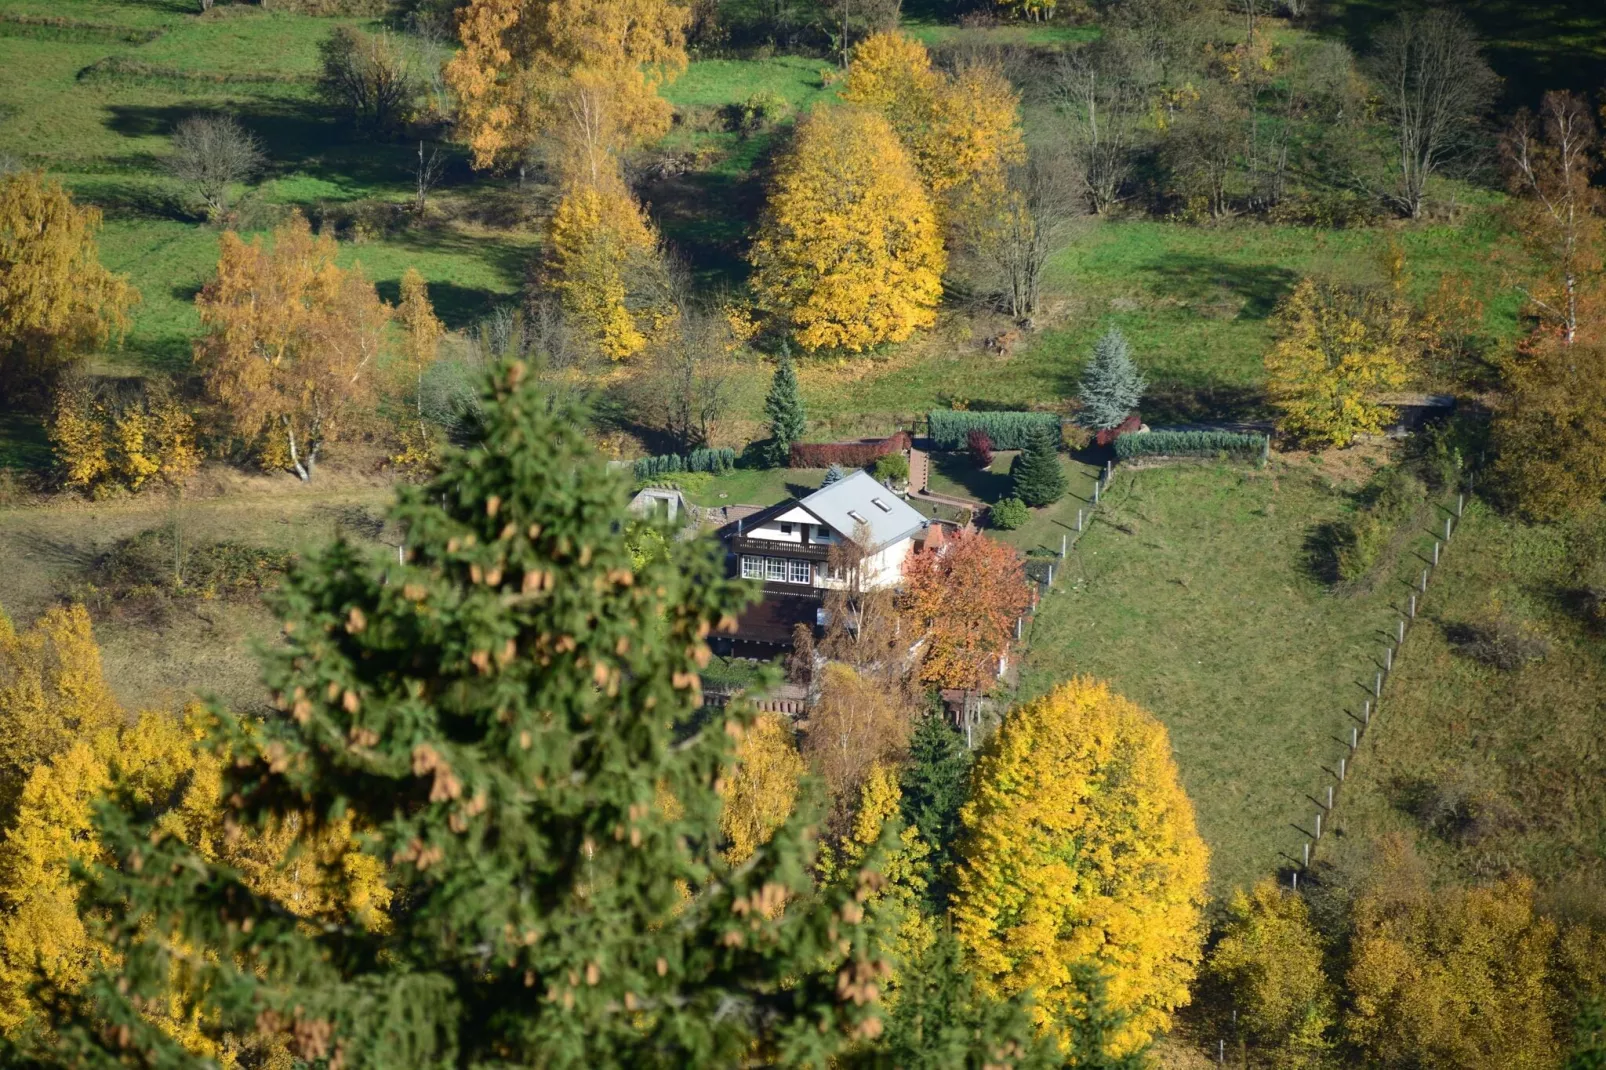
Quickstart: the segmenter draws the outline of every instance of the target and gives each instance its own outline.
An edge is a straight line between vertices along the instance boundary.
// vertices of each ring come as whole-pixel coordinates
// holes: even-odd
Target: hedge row
[[[686,455],[671,454],[641,458],[634,461],[633,472],[635,480],[646,480],[665,474],[688,472],[703,472],[718,473],[728,471],[734,467],[736,458],[735,450],[728,448],[716,449],[697,449]]]
[[[1266,436],[1260,434],[1217,431],[1154,431],[1147,433],[1125,434],[1114,441],[1116,455],[1123,460],[1149,456],[1206,455],[1221,453],[1259,453],[1265,448]]]
[[[911,448],[911,437],[907,431],[900,431],[883,439],[828,443],[793,443],[790,449],[789,466],[796,468],[826,468],[833,464],[848,468],[867,468],[886,455]]]
[[[968,433],[974,429],[987,432],[994,450],[1013,450],[1025,448],[1029,433],[1034,427],[1047,426],[1054,434],[1057,443],[1060,439],[1060,417],[1054,413],[1032,412],[950,411],[939,410],[928,413],[928,432],[936,450],[957,450],[966,448]]]

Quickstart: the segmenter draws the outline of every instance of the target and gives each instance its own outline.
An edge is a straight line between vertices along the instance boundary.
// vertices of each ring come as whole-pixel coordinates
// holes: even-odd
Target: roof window
[[[847,515],[853,520],[858,523],[869,523],[864,516],[855,510],[849,510]]]
[[[890,506],[878,497],[871,499],[873,505],[874,505],[882,511],[888,513],[892,512]]]

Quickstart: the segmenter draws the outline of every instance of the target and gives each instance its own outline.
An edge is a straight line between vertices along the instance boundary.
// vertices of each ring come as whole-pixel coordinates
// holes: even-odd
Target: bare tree
[[[1568,92],[1546,93],[1538,117],[1523,109],[1500,141],[1512,191],[1526,199],[1519,211],[1523,217],[1519,230],[1547,271],[1539,285],[1521,288],[1523,293],[1542,316],[1556,324],[1566,345],[1573,345],[1578,335],[1581,294],[1601,279],[1603,222],[1599,214],[1603,197],[1591,180],[1599,168],[1598,131],[1586,101]]]
[[[175,132],[167,168],[174,177],[191,186],[204,205],[209,218],[216,219],[227,213],[231,186],[247,181],[261,169],[265,160],[258,141],[232,117],[198,115],[183,120]]]
[[[661,340],[655,345],[648,371],[641,383],[645,411],[653,413],[658,425],[686,451],[706,445],[731,403],[735,365],[729,328],[720,317],[692,304],[683,304],[676,313],[673,324],[663,331]]]
[[[1064,121],[1065,141],[1090,208],[1102,216],[1116,205],[1131,174],[1137,154],[1139,134],[1148,102],[1150,80],[1143,75],[1144,61],[1134,48],[1124,47],[1120,40],[1088,46],[1061,61],[1051,85],[1051,97]]]
[[[1079,191],[1085,189],[1078,166],[1068,165],[1063,158],[1035,151],[1025,163],[1009,169],[1007,189],[996,221],[977,242],[978,255],[994,270],[1001,298],[1011,316],[1023,321],[1036,313],[1040,302],[1042,277],[1047,262],[1083,214]]]
[[[1171,174],[1174,191],[1184,199],[1188,213],[1219,219],[1231,214],[1243,190],[1246,133],[1249,129],[1247,112],[1241,99],[1222,86],[1206,83],[1199,100],[1171,123],[1161,156]]]
[[[1383,103],[1383,115],[1394,133],[1398,155],[1397,187],[1385,195],[1406,215],[1417,219],[1423,210],[1425,185],[1430,177],[1472,156],[1480,143],[1479,126],[1497,91],[1499,81],[1483,57],[1480,41],[1466,18],[1453,9],[1434,9],[1402,15],[1379,33],[1371,66]]]
[[[421,216],[426,212],[428,196],[438,183],[444,170],[445,160],[438,147],[432,148],[426,155],[425,144],[421,139],[419,143],[415,176],[415,194],[414,213]]]
[[[346,112],[361,132],[375,136],[389,136],[411,119],[423,89],[412,54],[389,31],[373,34],[348,27],[338,27],[319,45],[320,59],[319,93],[327,103]]]

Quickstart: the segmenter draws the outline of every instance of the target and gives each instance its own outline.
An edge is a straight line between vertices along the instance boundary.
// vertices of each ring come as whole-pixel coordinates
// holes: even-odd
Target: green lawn
[[[1606,900],[1606,755],[1599,744],[1606,725],[1606,638],[1585,625],[1578,603],[1580,543],[1600,541],[1606,525],[1597,511],[1556,526],[1528,527],[1476,503],[1470,509],[1425,600],[1425,615],[1404,644],[1400,666],[1385,688],[1382,711],[1356,758],[1356,777],[1346,788],[1337,812],[1342,837],[1324,846],[1323,857],[1338,858],[1388,831],[1405,833],[1444,876],[1476,881],[1515,870],[1573,887],[1599,903]],[[1459,630],[1497,607],[1544,638],[1550,650],[1541,661],[1504,671],[1466,656],[1451,643]]]
[[[772,505],[796,496],[806,495],[819,487],[826,473],[825,469],[801,469],[779,468],[774,469],[738,468],[713,479],[704,486],[692,489],[687,495],[694,504],[713,507],[728,505]]]
[[[1314,808],[1309,798],[1325,790],[1322,767],[1336,763],[1348,734],[1348,709],[1359,713],[1385,630],[1392,627],[1403,588],[1394,579],[1414,569],[1418,537],[1408,528],[1398,554],[1381,566],[1378,580],[1349,595],[1334,594],[1308,568],[1306,544],[1319,525],[1351,509],[1351,497],[1310,465],[1276,459],[1265,469],[1216,463],[1119,472],[1089,531],[1073,550],[1032,626],[1022,672],[1021,696],[1035,695],[1078,673],[1101,677],[1157,715],[1167,726],[1203,834],[1212,848],[1212,884],[1218,892],[1270,873],[1298,854]]]

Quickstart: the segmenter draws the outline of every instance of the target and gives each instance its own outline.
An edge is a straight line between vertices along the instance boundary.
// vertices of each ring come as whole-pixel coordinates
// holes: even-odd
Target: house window
[[[830,541],[832,537],[831,530],[824,524],[816,526],[816,530],[817,538],[821,541]]]
[[[787,559],[764,557],[765,579],[771,581],[782,582],[786,580]]]
[[[812,567],[809,561],[786,558],[751,556],[742,556],[741,561],[741,574],[743,578],[795,584],[810,584],[812,577]]]
[[[741,560],[741,576],[746,579],[761,579],[763,572],[763,558],[750,556],[743,556]]]
[[[781,534],[789,536],[793,533],[792,531],[793,525],[790,523],[781,523],[780,528]]]
[[[792,559],[788,562],[789,570],[789,581],[796,584],[807,584],[811,581],[812,570],[809,561]]]

